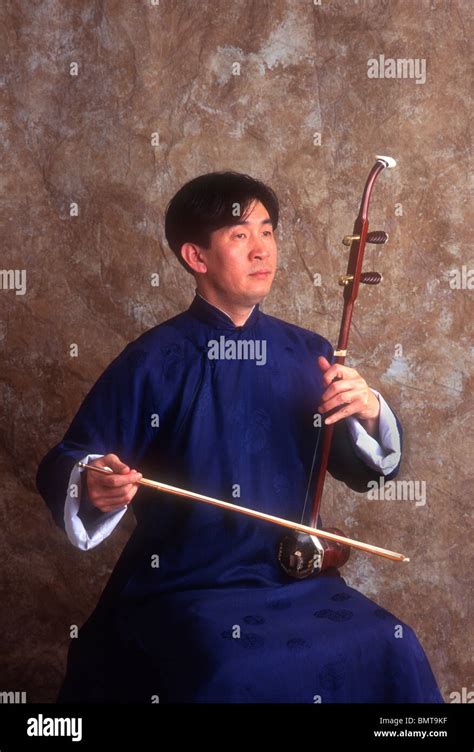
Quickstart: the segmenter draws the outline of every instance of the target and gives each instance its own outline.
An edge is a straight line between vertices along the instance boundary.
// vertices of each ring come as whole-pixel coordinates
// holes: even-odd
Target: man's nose
[[[259,238],[255,238],[253,242],[252,247],[251,254],[252,258],[267,258],[270,254],[270,250],[264,240]]]

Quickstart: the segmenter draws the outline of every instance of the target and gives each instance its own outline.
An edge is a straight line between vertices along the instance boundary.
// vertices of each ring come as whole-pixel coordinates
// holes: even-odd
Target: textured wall
[[[5,1],[0,9],[2,46],[7,47],[5,85],[2,89],[5,191],[2,270],[18,270],[17,293],[3,274],[0,293],[2,354],[0,375],[3,560],[1,689],[27,690],[29,701],[53,701],[62,677],[71,624],[81,624],[93,608],[134,523],[127,517],[113,537],[88,554],[75,550],[55,526],[33,483],[39,459],[62,435],[87,391],[107,364],[132,338],[188,306],[194,285],[163,241],[163,213],[167,201],[183,182],[203,172],[225,168],[248,172],[270,183],[281,199],[280,270],[263,310],[319,332],[336,344],[342,300],[336,277],[345,272],[347,253],[340,239],[352,229],[364,181],[376,152],[397,157],[398,169],[384,172],[377,184],[371,211],[372,228],[388,229],[391,241],[384,249],[368,246],[365,267],[384,273],[381,287],[361,289],[347,361],[389,400],[405,425],[406,451],[401,478],[426,485],[426,504],[408,500],[370,500],[329,479],[324,504],[325,522],[339,525],[350,535],[410,554],[412,563],[404,566],[356,552],[343,572],[350,583],[415,627],[446,697],[473,682],[466,652],[469,567],[467,561],[472,446],[472,378],[469,371],[471,270],[468,194],[470,81],[468,71],[472,8],[470,0],[337,1],[287,0],[162,0],[154,2],[37,0],[28,3]],[[369,58],[412,59],[416,77],[370,78]],[[465,271],[458,289],[451,271]],[[149,284],[152,273],[160,274],[159,288]],[[78,344],[78,357],[71,357],[71,343]],[[26,290],[21,294],[22,270],[26,272]]]

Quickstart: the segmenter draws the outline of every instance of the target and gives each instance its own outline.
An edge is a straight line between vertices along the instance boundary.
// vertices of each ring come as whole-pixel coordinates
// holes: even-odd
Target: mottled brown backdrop
[[[186,180],[210,170],[235,169],[265,180],[276,190],[282,205],[279,273],[263,310],[319,332],[336,344],[341,305],[337,276],[345,271],[348,253],[340,238],[351,231],[365,178],[377,153],[396,157],[398,166],[380,176],[372,202],[371,227],[389,230],[391,240],[385,248],[368,245],[365,268],[383,272],[383,285],[360,291],[347,361],[388,399],[404,423],[406,450],[400,478],[426,483],[426,502],[371,500],[329,479],[323,507],[326,524],[335,523],[353,536],[408,553],[412,563],[403,565],[355,552],[344,571],[349,582],[414,627],[428,655],[446,700],[473,684],[469,655],[469,529],[472,476],[471,325],[472,217],[468,189],[471,153],[469,112],[472,105],[470,71],[473,4],[468,0],[320,0],[159,0],[33,0],[27,3],[6,0],[1,6],[2,80],[3,203],[2,270],[26,270],[26,291],[0,288],[2,531],[2,666],[0,690],[27,691],[28,701],[54,701],[63,674],[71,624],[81,624],[91,612],[134,525],[128,514],[112,537],[88,554],[74,549],[54,523],[33,484],[38,463],[47,450],[60,439],[90,386],[129,340],[188,306],[194,291],[193,280],[178,264],[164,241],[163,216],[167,200]],[[425,60],[426,78],[369,78],[369,59]],[[151,285],[152,274],[159,274],[160,286]],[[71,357],[71,344],[78,344],[78,357]]]

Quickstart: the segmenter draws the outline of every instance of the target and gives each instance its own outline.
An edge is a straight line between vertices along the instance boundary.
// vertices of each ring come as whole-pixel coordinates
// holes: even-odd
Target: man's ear
[[[181,255],[184,260],[192,270],[198,273],[207,273],[207,265],[205,259],[205,251],[199,246],[193,243],[184,243],[181,248]]]

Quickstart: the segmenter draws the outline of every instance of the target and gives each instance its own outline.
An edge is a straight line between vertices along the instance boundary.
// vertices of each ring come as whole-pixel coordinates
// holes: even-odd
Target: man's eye
[[[246,237],[245,233],[238,233],[234,236],[237,237]]]
[[[270,236],[272,235],[272,231],[268,230],[263,232],[267,235]]]

